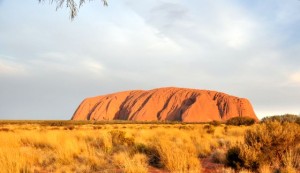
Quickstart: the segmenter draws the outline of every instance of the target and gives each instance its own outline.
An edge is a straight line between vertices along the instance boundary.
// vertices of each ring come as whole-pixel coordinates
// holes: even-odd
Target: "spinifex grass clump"
[[[192,143],[191,141],[182,142],[178,141],[174,141],[163,139],[157,139],[152,145],[155,150],[156,150],[158,154],[160,159],[161,165],[167,169],[172,172],[184,173],[185,172],[196,172],[201,170],[201,166],[200,161],[197,156],[195,147]]]

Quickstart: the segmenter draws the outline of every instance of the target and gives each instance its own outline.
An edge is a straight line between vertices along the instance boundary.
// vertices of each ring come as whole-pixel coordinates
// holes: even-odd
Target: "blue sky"
[[[30,1],[20,1],[0,0],[0,119],[69,119],[77,107],[84,98],[118,91],[136,89],[149,89],[170,86],[215,90],[241,97],[245,97],[250,100],[259,118],[269,115],[288,113],[300,114],[300,106],[300,4],[299,0],[258,0],[248,1],[236,0],[226,1],[194,0],[186,2],[175,0],[153,0],[135,1],[131,0],[115,1],[108,1],[109,7],[103,7],[100,0],[84,4],[75,20],[71,21],[69,17],[69,11],[65,8],[55,11],[55,4],[41,3],[36,0]]]

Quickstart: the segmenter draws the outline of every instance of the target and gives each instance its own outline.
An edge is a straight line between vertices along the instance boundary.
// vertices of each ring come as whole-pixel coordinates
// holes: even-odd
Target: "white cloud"
[[[23,76],[28,74],[28,71],[25,65],[20,63],[15,62],[14,60],[4,59],[0,58],[0,75],[13,76]]]
[[[234,24],[226,24],[228,25],[224,27],[224,29],[223,33],[225,41],[229,47],[236,48],[240,48],[246,46],[251,43],[251,38],[255,37],[255,26],[254,22],[250,22],[251,20],[249,19],[245,21],[239,21]]]
[[[33,71],[38,72],[37,74],[46,73],[60,72],[64,72],[71,73],[75,71],[74,66],[78,60],[78,55],[73,53],[61,52],[42,52],[44,53],[39,53],[32,58],[28,60],[28,65],[29,63]]]
[[[93,73],[94,74],[99,75],[103,75],[104,71],[104,67],[100,62],[93,60],[85,60],[81,63],[84,65],[84,69],[88,71]]]
[[[289,75],[289,80],[291,84],[298,85],[300,86],[300,72],[295,72]]]
[[[223,48],[227,46],[231,48],[241,48],[250,44],[253,39],[257,37],[257,30],[260,24],[256,22],[252,15],[250,15],[237,4],[230,2],[200,1],[202,2],[193,2],[189,3],[181,2],[163,2],[159,3],[155,2],[148,6],[148,9],[140,10],[143,5],[138,3],[134,4],[131,4],[131,8],[144,19],[147,24],[157,29],[159,33],[181,45],[185,46],[185,49],[190,50],[190,48],[194,48],[198,50],[204,48],[208,52],[213,52],[212,50]]]
[[[63,52],[46,52],[38,54],[37,57],[29,61],[29,63],[31,66],[33,71],[40,74],[53,74],[58,73],[62,75],[62,78],[64,75],[79,76],[83,76],[87,75],[90,77],[100,77],[98,76],[104,77],[105,69],[103,64],[100,60],[95,57],[93,57],[81,54],[75,51],[73,53]]]

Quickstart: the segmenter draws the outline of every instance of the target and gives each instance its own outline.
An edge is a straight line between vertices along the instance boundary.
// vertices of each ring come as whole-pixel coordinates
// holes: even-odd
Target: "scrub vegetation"
[[[295,121],[291,122],[270,118],[259,123],[243,125],[239,124],[235,126],[220,122],[204,123],[190,123],[168,122],[159,123],[149,122],[120,122],[62,121],[0,121],[0,164],[1,172],[13,173],[54,172],[97,172],[118,173],[174,172],[178,173],[191,172],[283,172],[296,173],[300,168],[300,126]]]

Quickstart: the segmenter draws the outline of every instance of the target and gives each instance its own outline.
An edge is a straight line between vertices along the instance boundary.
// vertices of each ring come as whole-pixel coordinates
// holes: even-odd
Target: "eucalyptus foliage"
[[[37,1],[42,2],[49,1],[51,4],[54,3],[56,4],[56,10],[60,9],[61,8],[65,7],[69,8],[70,12],[70,17],[72,20],[77,16],[80,6],[81,8],[83,4],[87,1],[94,1],[92,0],[77,0],[79,1],[73,0],[39,0]],[[107,0],[101,0],[104,6],[108,6]]]

